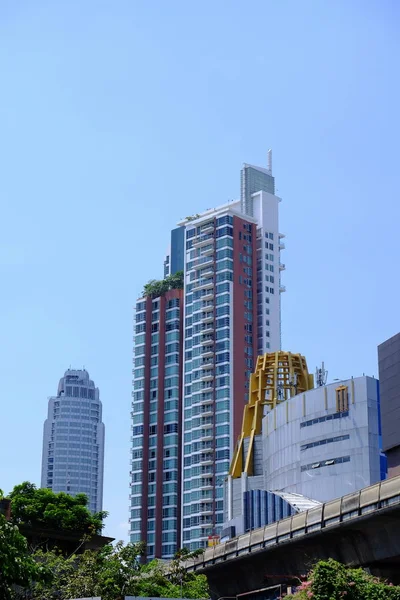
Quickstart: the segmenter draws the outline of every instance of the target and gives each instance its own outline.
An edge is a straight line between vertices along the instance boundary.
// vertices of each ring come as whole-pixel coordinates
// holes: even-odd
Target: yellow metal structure
[[[309,390],[314,387],[313,375],[309,375],[305,356],[281,351],[273,353],[267,353],[258,357],[254,374],[250,375],[249,400],[244,409],[242,429],[232,460],[229,473],[233,478],[239,478],[243,472],[249,475],[253,475],[253,462],[254,436],[261,434],[263,411],[263,406],[267,405],[270,409],[274,409],[276,405],[287,400],[291,397]],[[248,449],[244,457],[244,438],[249,438]]]

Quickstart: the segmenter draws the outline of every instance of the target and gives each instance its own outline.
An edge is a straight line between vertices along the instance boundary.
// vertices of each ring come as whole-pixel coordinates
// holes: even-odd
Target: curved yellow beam
[[[245,405],[243,414],[242,429],[233,456],[230,467],[229,475],[235,478],[241,477],[242,471],[248,475],[253,475],[253,460],[254,438],[261,433],[263,412],[263,404],[268,405],[272,409],[289,398],[313,388],[314,384],[313,376],[308,373],[306,360],[303,355],[280,351],[273,353],[267,353],[258,357],[254,374],[250,375],[249,398],[248,404]],[[249,438],[248,449],[244,457],[244,438]]]

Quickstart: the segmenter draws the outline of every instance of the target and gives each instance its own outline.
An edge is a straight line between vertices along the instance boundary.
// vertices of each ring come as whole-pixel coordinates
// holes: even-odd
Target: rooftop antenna
[[[326,385],[327,380],[328,372],[324,367],[324,363],[323,361],[320,368],[316,367],[316,386],[319,387]]]
[[[268,160],[267,165],[268,163],[268,169],[271,173],[272,175],[272,151],[270,148],[268,151]]]

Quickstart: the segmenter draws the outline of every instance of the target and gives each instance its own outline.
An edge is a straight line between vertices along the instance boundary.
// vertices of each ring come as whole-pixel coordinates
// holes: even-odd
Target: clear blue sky
[[[1,465],[0,487],[7,491],[24,479],[40,483],[42,428],[47,409],[47,397],[56,392],[58,381],[67,367],[86,367],[100,389],[106,427],[105,506],[110,512],[106,532],[118,538],[126,537],[128,505],[132,327],[132,306],[145,281],[160,276],[171,229],[181,217],[238,197],[241,162],[265,165],[267,148],[273,148],[274,173],[281,203],[281,229],[286,235],[283,313],[283,347],[306,355],[311,370],[324,359],[331,378],[377,373],[376,345],[400,330],[399,303],[400,172],[399,167],[399,49],[400,5],[397,0],[200,0],[47,0],[2,0],[0,10],[0,197],[1,201],[0,270]]]

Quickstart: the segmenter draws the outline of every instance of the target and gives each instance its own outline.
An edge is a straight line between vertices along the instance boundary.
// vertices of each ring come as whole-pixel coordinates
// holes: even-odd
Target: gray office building
[[[382,447],[387,457],[388,477],[394,477],[400,474],[400,332],[378,346],[381,415],[382,427]]]
[[[104,425],[102,421],[102,406],[99,396],[99,392],[86,370],[78,370],[68,369],[60,380],[56,396],[48,398],[48,415],[44,425],[42,467],[41,486],[51,489],[55,492],[65,492],[74,496],[79,493],[85,493],[89,500],[88,508],[93,512],[102,511],[104,458]]]

